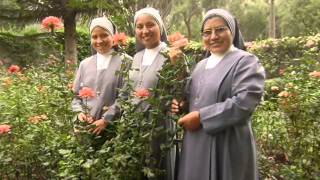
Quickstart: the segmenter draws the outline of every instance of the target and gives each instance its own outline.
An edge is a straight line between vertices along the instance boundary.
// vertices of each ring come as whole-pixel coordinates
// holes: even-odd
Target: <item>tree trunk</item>
[[[76,39],[76,12],[73,10],[67,10],[64,15],[63,17],[64,21],[64,26],[65,30],[64,34],[65,42],[65,61],[69,60],[70,61],[74,64],[77,64],[77,58]]]
[[[274,38],[276,37],[275,34],[276,36],[275,27],[275,11],[274,0],[270,0],[270,9],[269,24],[269,36],[270,38]]]
[[[191,26],[190,21],[191,20],[185,17],[184,20],[185,24],[187,28],[187,33],[188,39],[191,39],[192,35]]]

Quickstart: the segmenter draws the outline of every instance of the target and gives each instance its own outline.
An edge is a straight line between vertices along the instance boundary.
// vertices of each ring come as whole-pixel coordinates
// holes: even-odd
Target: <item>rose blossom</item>
[[[272,89],[270,90],[274,92],[279,91],[279,87],[275,86],[272,86],[271,88]]]
[[[90,89],[92,88],[87,87],[83,87],[79,92],[79,97],[82,98],[91,98],[95,97],[95,93],[94,90]]]
[[[188,39],[183,36],[180,32],[177,32],[173,34],[168,36],[168,39],[169,43],[172,47],[179,48],[184,48],[187,44],[188,46]]]
[[[4,125],[0,125],[0,134],[4,134],[10,132],[11,130],[11,126],[10,125],[2,124]]]
[[[135,96],[139,98],[146,98],[150,96],[150,93],[148,89],[142,88],[140,88],[135,91]]]
[[[320,78],[320,71],[314,71],[310,73],[309,72],[309,76],[316,78]]]
[[[113,38],[114,45],[124,45],[124,47],[127,43],[127,41],[128,37],[124,34],[126,33],[118,33],[114,35]]]
[[[17,65],[12,65],[8,68],[8,72],[11,73],[17,73],[22,69]]]
[[[285,97],[285,98],[290,96],[290,93],[286,91],[283,91],[279,93],[278,96],[281,97]]]
[[[51,32],[52,32],[57,29],[61,29],[63,27],[61,19],[57,17],[53,16],[50,16],[46,17],[46,18],[42,20],[42,28],[47,30]]]

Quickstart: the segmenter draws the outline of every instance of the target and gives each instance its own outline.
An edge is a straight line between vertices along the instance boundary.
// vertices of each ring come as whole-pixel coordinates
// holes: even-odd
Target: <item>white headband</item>
[[[108,31],[108,33],[112,35],[113,37],[115,30],[113,24],[105,17],[100,17],[96,18],[91,21],[90,28],[90,35],[95,27],[100,27]]]
[[[160,28],[160,34],[162,34],[163,33],[165,29],[164,24],[158,10],[155,9],[150,7],[145,8],[141,9],[135,13],[134,20],[134,24],[136,27],[136,22],[139,16],[144,15],[149,15],[153,17],[159,26]]]

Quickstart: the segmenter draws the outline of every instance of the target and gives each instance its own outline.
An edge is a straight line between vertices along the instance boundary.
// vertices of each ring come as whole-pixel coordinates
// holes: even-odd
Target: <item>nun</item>
[[[110,123],[114,120],[116,113],[115,108],[108,108],[114,106],[115,101],[119,94],[118,89],[122,87],[122,78],[115,72],[119,71],[122,63],[122,56],[115,55],[114,51],[113,38],[116,32],[116,28],[112,22],[106,17],[99,17],[91,20],[89,31],[90,29],[91,45],[96,52],[97,53],[81,61],[74,81],[74,91],[76,95],[78,95],[80,90],[85,87],[91,88],[95,93],[95,97],[89,99],[85,102],[77,96],[72,101],[72,108],[74,112],[78,112],[78,119],[81,121],[85,121],[95,126],[91,130],[93,134],[100,135]],[[85,114],[83,106],[86,102],[90,110],[89,114]]]
[[[158,76],[159,72],[164,64],[167,60],[161,53],[161,51],[166,49],[167,36],[163,21],[160,15],[158,10],[149,7],[138,10],[135,14],[134,19],[135,32],[136,40],[136,50],[137,52],[134,56],[132,65],[131,69],[129,73],[129,77],[132,82],[133,89],[137,92],[138,90],[145,89],[156,88],[158,81]],[[165,175],[157,178],[158,179],[164,179],[169,180],[173,179],[174,165],[175,161],[175,150],[173,149],[166,153],[161,151],[160,144],[164,141],[166,137],[156,137],[151,143],[154,158],[159,162],[161,162],[159,168],[165,171]],[[147,111],[151,108],[149,104],[142,99],[136,98],[136,103],[140,106],[138,110]],[[159,122],[161,126],[171,129],[174,125],[169,121],[162,120],[164,122]],[[164,159],[160,157],[165,153],[166,154]]]
[[[212,9],[207,12],[202,23],[201,31],[203,43],[210,56],[198,62],[191,75],[191,80],[187,88],[188,106],[188,113],[178,120],[178,124],[184,128],[184,136],[178,175],[178,180],[258,180],[258,171],[256,159],[256,149],[251,124],[251,117],[263,94],[264,88],[265,72],[257,57],[245,51],[244,50],[244,43],[237,23],[235,19],[228,11],[221,9]],[[173,101],[171,108],[173,112],[177,113],[181,110],[179,102]]]

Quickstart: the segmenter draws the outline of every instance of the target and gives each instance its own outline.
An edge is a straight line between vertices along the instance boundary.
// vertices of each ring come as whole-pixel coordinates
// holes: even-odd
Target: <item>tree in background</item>
[[[241,31],[244,37],[245,41],[253,41],[257,39],[264,39],[267,37],[268,11],[268,4],[263,0],[254,0],[256,1],[248,0],[235,0],[228,4],[228,9],[232,12],[237,19],[239,23]]]
[[[45,16],[54,16],[61,17],[64,21],[65,59],[77,60],[76,43],[76,22],[84,21],[87,25],[89,20],[96,16],[106,15],[113,20],[118,27],[120,31],[126,32],[129,36],[134,36],[133,17],[135,12],[139,9],[149,6],[159,9],[162,17],[165,21],[166,25],[171,32],[178,31],[187,35],[189,39],[198,41],[202,40],[199,32],[203,15],[208,10],[214,8],[223,8],[232,12],[237,18],[246,41],[266,38],[270,29],[268,25],[269,21],[270,0],[172,0],[161,0],[157,1],[151,0],[120,0],[116,1],[96,0],[0,0],[0,26],[7,28],[11,24],[24,26],[28,23],[40,22]],[[273,0],[276,8],[274,15],[272,19],[275,24],[272,29],[276,32],[276,37],[287,36],[297,36],[314,34],[320,31],[320,16],[319,12],[320,6],[320,0]]]
[[[119,1],[90,0],[14,0],[10,1],[6,0],[0,4],[0,19],[6,21],[10,23],[23,24],[30,22],[35,22],[40,20],[47,16],[54,16],[61,17],[64,22],[65,55],[65,60],[70,60],[76,63],[77,59],[76,42],[76,19],[77,15],[83,15],[85,14],[93,16],[100,9],[105,9],[110,11],[115,16],[120,16],[124,11],[122,3]],[[118,11],[114,11],[115,8]]]
[[[200,29],[196,29],[200,24],[194,21],[200,19],[196,17],[202,16],[202,9],[200,6],[200,1],[186,0],[177,0],[173,3],[175,4],[174,12],[173,10],[172,15],[169,23],[168,24],[169,29],[174,29],[174,30],[182,32],[183,34],[187,34],[188,39],[190,39],[195,36],[192,36]]]
[[[267,37],[267,27],[268,19],[266,18],[268,13],[268,6],[264,0],[202,0],[194,1],[188,0],[184,1],[180,0],[175,0],[173,9],[170,17],[169,15],[169,23],[168,23],[170,31],[179,31],[187,35],[189,39],[192,39],[197,41],[201,41],[200,32],[201,24],[204,13],[209,10],[213,8],[221,8],[226,9],[232,12],[237,18],[241,27],[242,32],[244,36],[245,40],[250,41],[258,39],[262,39]]]
[[[269,0],[269,25],[268,29],[269,29],[268,33],[268,37],[273,38],[277,37],[276,36],[276,29],[275,22],[276,24],[275,20],[276,21],[275,15],[276,17],[275,12],[275,0]]]
[[[246,41],[250,41],[258,39],[263,39],[269,37],[269,30],[274,34],[270,37],[297,36],[308,35],[316,33],[320,31],[320,15],[319,11],[320,7],[320,0],[272,0],[272,4],[270,0],[203,0],[191,1],[173,0],[173,6],[171,14],[168,17],[168,26],[171,31],[179,31],[187,35],[191,39],[200,41],[201,40],[199,31],[203,13],[212,8],[222,8],[228,10],[234,14],[237,18]],[[272,20],[272,26],[270,26],[270,20]],[[194,13],[195,10],[198,13]],[[269,12],[275,12],[272,14]]]
[[[279,16],[279,24],[280,28],[281,36],[297,36],[308,35],[320,32],[320,0],[294,0],[288,1],[284,0],[280,0],[278,3],[277,13]]]
[[[105,15],[112,19],[118,26],[121,31],[125,31],[130,35],[134,35],[133,26],[133,17],[135,12],[139,9],[149,6],[159,9],[163,18],[164,18],[171,12],[172,2],[169,0],[154,1],[150,0],[124,0],[120,1],[92,0],[4,0],[0,2],[0,20],[2,20],[0,25],[15,24],[25,25],[28,23],[33,23],[41,20],[47,16],[54,16],[61,17],[64,22],[65,55],[65,59],[68,60],[77,61],[76,41],[76,20],[88,22],[92,17]]]
[[[223,7],[222,6],[227,2],[223,0],[199,0],[195,1],[189,0],[173,0],[173,6],[172,10],[171,15],[168,16],[167,26],[168,28],[171,32],[178,31],[182,33],[187,35],[188,39],[196,40],[197,41],[201,40],[200,35],[200,29],[203,16],[204,13],[209,10],[213,8]]]
[[[169,0],[157,0],[159,1],[151,0],[122,0],[123,10],[124,15],[119,14],[117,17],[115,16],[116,12],[110,12],[110,14],[113,18],[112,19],[118,26],[120,30],[124,31],[127,35],[134,36],[134,23],[133,21],[135,12],[139,10],[140,9],[147,7],[152,7],[159,10],[161,16],[164,20],[170,14],[174,3],[173,2],[175,1]]]

